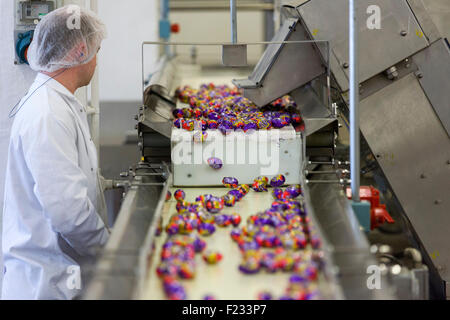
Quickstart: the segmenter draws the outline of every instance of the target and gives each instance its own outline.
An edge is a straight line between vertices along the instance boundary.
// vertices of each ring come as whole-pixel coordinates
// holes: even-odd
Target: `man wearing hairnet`
[[[28,53],[28,57],[31,68],[39,72],[27,95],[22,99],[15,112],[10,141],[4,200],[3,233],[4,278],[2,292],[2,299],[73,299],[81,292],[84,272],[80,267],[87,261],[91,260],[108,238],[108,232],[97,208],[102,205],[98,173],[96,148],[91,139],[85,107],[73,96],[76,90],[90,83],[96,67],[96,55],[105,36],[105,26],[92,12],[74,6],[59,8],[45,16],[36,28]]]

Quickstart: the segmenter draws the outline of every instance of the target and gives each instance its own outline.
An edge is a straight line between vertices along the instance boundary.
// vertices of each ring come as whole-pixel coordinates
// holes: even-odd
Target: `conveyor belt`
[[[174,213],[175,200],[163,203],[164,196],[152,187],[143,185],[138,185],[128,192],[124,200],[119,218],[105,251],[97,265],[94,277],[87,286],[83,299],[165,299],[161,284],[154,271],[159,260],[160,248],[166,237],[165,232],[159,237],[153,237],[156,225],[161,215],[166,223],[170,214]],[[304,187],[305,199],[309,214],[322,236],[324,252],[328,267],[326,271],[328,282],[320,278],[319,285],[324,296],[335,290],[337,298],[364,299],[390,299],[392,294],[388,285],[383,282],[382,290],[369,290],[366,285],[367,276],[366,269],[368,265],[376,263],[369,251],[367,242],[358,228],[357,222],[338,185],[328,184],[319,184]],[[188,299],[201,299],[207,294],[212,294],[218,299],[255,299],[258,291],[269,289],[276,297],[286,286],[287,275],[262,273],[251,276],[241,275],[237,269],[241,256],[236,244],[230,239],[231,226],[226,229],[219,229],[209,238],[208,247],[218,249],[225,257],[217,266],[207,266],[197,256],[197,279],[185,281]],[[223,213],[240,212],[244,222],[246,217],[268,207],[272,201],[272,196],[268,193],[251,192],[233,208],[224,208]],[[225,194],[227,190],[223,188],[186,188],[187,201],[191,200],[198,194],[211,193],[218,196]],[[153,246],[155,250],[152,259],[148,260]],[[336,271],[338,276],[338,281],[335,285]],[[166,187],[160,189],[165,194]]]
[[[195,259],[197,267],[195,279],[191,280],[181,281],[186,290],[188,299],[202,299],[207,295],[211,295],[218,299],[241,299],[246,300],[257,299],[258,292],[267,291],[271,292],[275,298],[283,295],[288,283],[289,276],[293,273],[280,273],[270,274],[263,271],[254,275],[246,275],[237,270],[241,260],[240,250],[230,237],[231,226],[226,228],[217,228],[216,232],[209,237],[202,237],[207,243],[207,249],[217,250],[223,254],[223,260],[216,265],[208,265],[201,259],[201,254],[197,254]],[[229,214],[236,212],[242,216],[242,225],[250,215],[268,209],[274,201],[270,192],[257,193],[251,190],[248,195],[232,208],[226,208],[220,213]],[[141,299],[165,299],[166,297],[162,288],[162,281],[157,277],[156,270],[160,256],[161,248],[167,237],[164,231],[155,241],[156,249],[143,292]],[[194,201],[195,197],[201,194],[212,194],[216,196],[223,196],[230,189],[220,188],[186,188],[186,201]],[[321,273],[318,283],[322,297],[334,298],[333,285],[329,278],[327,281]],[[176,201],[172,199],[163,206],[162,216],[165,226],[172,214],[176,213],[175,207]],[[311,248],[304,249],[305,255],[312,253]],[[172,189],[172,193],[176,190]]]

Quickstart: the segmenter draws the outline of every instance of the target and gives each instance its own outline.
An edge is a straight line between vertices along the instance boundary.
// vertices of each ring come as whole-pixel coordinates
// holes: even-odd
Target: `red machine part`
[[[179,24],[175,23],[176,24],[172,24],[171,27],[171,32],[174,33],[179,33],[180,29],[180,28]]]
[[[380,193],[377,189],[372,186],[360,186],[360,200],[364,200],[369,202],[371,206],[371,230],[372,230],[387,222],[391,224],[394,223],[394,220],[386,210],[386,206],[380,203]],[[346,189],[348,199],[352,199],[351,191],[351,187]]]
[[[27,46],[24,53],[25,60],[28,61],[28,54],[29,46]]]

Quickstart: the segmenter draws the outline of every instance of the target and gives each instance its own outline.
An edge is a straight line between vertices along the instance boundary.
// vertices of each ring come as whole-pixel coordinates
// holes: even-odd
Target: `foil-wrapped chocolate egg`
[[[211,120],[213,120],[218,121],[219,119],[219,114],[218,114],[215,112],[210,112],[208,115],[208,119]]]
[[[256,123],[259,130],[266,130],[270,129],[271,125],[271,121],[266,119],[258,119]]]
[[[221,253],[212,251],[208,251],[203,254],[203,259],[206,263],[211,264],[216,264],[221,261],[223,257]]]
[[[177,234],[179,230],[179,228],[177,224],[175,223],[170,223],[166,226],[166,230],[167,234],[172,235]]]
[[[211,223],[200,223],[197,228],[198,233],[203,236],[208,236],[212,235],[215,231],[216,230],[215,226]]]
[[[195,277],[195,263],[192,261],[184,261],[180,263],[178,267],[178,276],[182,279],[191,279]]]
[[[242,240],[243,238],[243,233],[241,229],[239,228],[235,228],[231,231],[230,235],[233,240],[233,241],[238,242]]]
[[[239,184],[237,179],[232,177],[224,177],[222,181],[223,185],[228,188],[236,188],[238,185]]]
[[[219,215],[215,217],[215,224],[220,227],[226,227],[232,224],[232,221],[230,216],[223,214],[224,215]]]
[[[302,194],[302,190],[300,185],[294,185],[292,186],[287,187],[285,191],[290,194],[291,198],[295,198]]]
[[[236,189],[232,189],[234,190],[231,190],[226,194],[234,196],[236,200],[236,201],[240,201],[244,195],[238,190]]]
[[[283,186],[286,180],[286,178],[281,174],[279,174],[271,179],[270,184],[273,187],[279,187]]]
[[[292,114],[291,117],[291,121],[294,126],[299,125],[302,121],[302,116],[301,118],[300,114]]]
[[[185,290],[181,283],[177,281],[174,277],[169,276],[165,276],[163,280],[163,287],[167,297],[171,300],[184,300],[188,297]]]
[[[243,130],[244,126],[245,126],[245,122],[241,119],[236,119],[233,123],[234,129],[237,130]]]
[[[221,211],[224,207],[224,203],[222,199],[221,198],[213,197],[213,198],[207,201],[206,202],[206,209],[211,213],[217,213]]]
[[[241,216],[235,213],[231,215],[230,220],[231,218],[231,222],[235,228],[236,227],[241,223],[241,218],[242,220]]]
[[[268,191],[266,186],[268,185],[263,182],[263,181],[256,179],[255,179],[252,185],[252,189],[256,192],[261,192]]]
[[[257,124],[253,121],[247,121],[244,126],[243,128],[244,132],[253,131],[251,130],[256,130],[258,129]]]
[[[178,129],[182,128],[183,124],[183,122],[185,122],[184,118],[178,118],[174,120],[173,123],[174,127],[178,128]]]
[[[183,110],[182,108],[183,116],[188,119],[193,118],[193,110],[190,108],[184,108]]]
[[[198,218],[199,218],[201,222],[206,223],[213,224],[215,219],[213,215],[205,211],[200,211],[198,214]]]
[[[193,131],[195,127],[195,122],[192,120],[187,120],[182,122],[182,128],[187,131]]]
[[[221,169],[223,166],[223,161],[220,159],[216,157],[212,157],[207,160],[209,166],[214,169],[217,170]]]
[[[201,109],[201,108],[196,107],[192,109],[192,113],[193,117],[197,119],[202,117],[203,113]]]
[[[184,200],[186,196],[185,192],[181,189],[179,189],[175,191],[174,196],[175,199],[180,202]]]
[[[282,119],[277,117],[278,118],[273,118],[271,122],[272,126],[277,129],[279,129],[285,127],[285,123]]]
[[[215,129],[217,129],[219,125],[217,121],[218,120],[208,120],[208,128],[212,130]]]
[[[274,188],[272,192],[272,194],[274,198],[279,200],[282,199],[283,195],[283,190],[279,188]]]
[[[238,189],[239,191],[245,195],[249,193],[248,192],[250,191],[250,186],[246,184],[242,184]]]
[[[233,207],[235,205],[236,201],[236,197],[232,195],[228,194],[227,194],[222,197],[222,198],[224,202],[225,206],[229,207]]]
[[[206,120],[202,119],[200,120],[201,128],[202,131],[206,131],[208,128],[208,122]]]
[[[259,272],[260,270],[260,264],[258,259],[254,258],[247,258],[240,264],[239,269],[242,273],[249,274],[254,274]]]
[[[271,293],[267,291],[263,291],[263,292],[258,293],[258,300],[272,300],[273,298],[273,297]]]
[[[168,261],[161,261],[157,267],[156,270],[156,272],[159,277],[170,276],[176,276],[178,272],[178,267],[174,264]]]
[[[176,108],[178,109],[174,109],[172,113],[175,119],[176,118],[182,118],[183,116],[183,109]]]
[[[206,242],[203,240],[197,237],[193,242],[194,249],[196,253],[199,253],[203,251],[206,247]]]
[[[224,120],[218,127],[218,128],[224,136],[232,132],[233,130],[233,125],[230,121],[226,120]]]

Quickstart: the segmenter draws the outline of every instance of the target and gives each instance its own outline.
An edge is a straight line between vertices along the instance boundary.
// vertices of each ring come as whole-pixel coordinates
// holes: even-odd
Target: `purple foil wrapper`
[[[273,195],[275,199],[281,199],[283,194],[283,193],[282,189],[276,188],[274,188],[272,192],[272,196]]]
[[[239,270],[244,273],[247,274],[255,274],[259,272],[260,271],[260,267],[258,262],[248,261],[246,261],[239,266]]]
[[[282,119],[278,118],[273,118],[272,121],[272,126],[275,128],[279,129],[284,127],[285,126],[285,122]]]
[[[254,241],[246,241],[240,244],[239,245],[240,249],[244,251],[253,250],[257,250],[261,247],[259,245],[256,241],[252,240]]]
[[[175,119],[173,123],[175,127],[180,129],[181,127],[182,129],[182,122],[185,120],[182,118],[179,118]]]
[[[208,119],[218,121],[220,117],[218,116],[220,115],[215,112],[212,112],[208,114]]]
[[[199,230],[204,229],[202,230],[206,230],[208,231],[207,235],[210,235],[214,233],[216,229],[214,225],[209,223],[201,223],[198,227]]]
[[[270,184],[273,187],[280,187],[284,184],[286,180],[284,176],[282,175],[277,175],[271,179]]]
[[[208,121],[208,128],[211,129],[217,129],[219,125],[217,121],[215,120],[212,120]]]
[[[298,275],[294,275],[296,274],[292,275],[289,279],[289,282],[293,284],[305,283],[308,282],[308,279],[302,276]]]
[[[226,226],[229,220],[230,222],[230,217],[227,215],[219,215],[215,216],[215,221],[216,225],[221,226]]]
[[[224,196],[223,197],[223,198],[225,206],[229,207],[233,207],[234,206],[236,201],[236,197],[232,195],[228,194]]]
[[[224,185],[229,185],[235,187],[239,184],[237,179],[232,177],[224,177],[222,181]]]
[[[201,238],[196,238],[193,244],[195,252],[202,252],[206,246],[206,242],[200,239]]]
[[[250,130],[256,130],[258,129],[257,124],[252,121],[250,121],[245,124],[243,128],[244,132],[246,132]]]
[[[300,186],[295,185],[294,186],[290,186],[286,188],[286,191],[293,197],[291,198],[295,198],[298,197],[301,193],[301,188],[298,187]]]
[[[242,230],[238,228],[236,228],[232,230],[230,234],[233,237],[240,237],[242,234]]]
[[[212,157],[207,160],[209,166],[214,169],[217,170],[221,169],[223,167],[223,163],[221,159],[214,157]]]
[[[258,299],[261,300],[272,300],[272,295],[268,292],[263,292],[259,294],[258,295]]]
[[[236,201],[240,201],[242,197],[241,191],[240,193],[239,190],[234,189],[234,190],[229,191],[228,194],[231,195],[235,196],[236,200]]]

